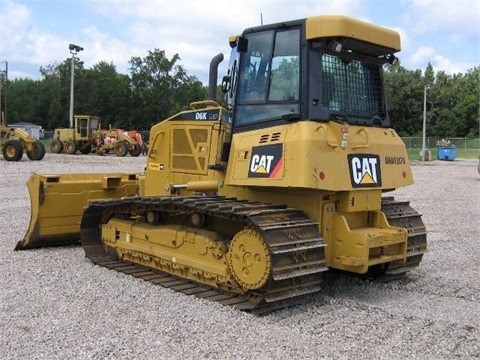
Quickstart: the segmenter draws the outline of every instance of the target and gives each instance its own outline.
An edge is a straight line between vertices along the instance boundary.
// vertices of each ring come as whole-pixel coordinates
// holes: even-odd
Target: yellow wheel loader
[[[44,144],[40,141],[34,138],[29,133],[19,128],[9,127],[1,123],[0,128],[0,150],[5,160],[10,161],[20,161],[25,153],[30,160],[36,161],[41,160],[44,158],[46,150]]]
[[[6,113],[2,109],[3,101],[2,96],[2,92],[4,85],[8,84],[8,63],[4,62],[6,66],[5,70],[0,73],[1,77],[0,78],[0,151],[6,161],[19,161],[22,159],[24,152],[26,153],[28,158],[35,161],[42,160],[45,155],[45,147],[43,143],[33,137],[26,131],[19,128],[8,126],[6,117]]]
[[[321,290],[323,274],[330,269],[387,280],[403,276],[419,264],[427,248],[426,231],[420,215],[408,203],[384,195],[400,187],[414,184],[405,145],[390,124],[385,97],[383,66],[397,62],[395,55],[401,48],[398,32],[347,17],[328,15],[250,28],[229,39],[232,50],[227,74],[221,82],[225,97],[222,106],[213,100],[191,103],[190,108],[154,125],[151,132],[145,173],[33,175],[28,182],[32,215],[27,233],[16,249],[80,243],[93,263],[123,272],[179,291],[256,313],[261,313],[298,303]],[[218,64],[224,59],[219,53],[210,64],[209,98],[215,99]]]

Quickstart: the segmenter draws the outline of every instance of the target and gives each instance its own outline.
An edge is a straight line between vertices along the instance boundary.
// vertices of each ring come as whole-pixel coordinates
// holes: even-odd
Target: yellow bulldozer
[[[255,313],[260,313],[295,304],[320,291],[324,272],[333,270],[387,280],[402,277],[419,264],[427,248],[426,229],[419,213],[406,202],[384,194],[414,183],[404,143],[391,126],[386,104],[383,67],[397,62],[395,55],[400,49],[400,35],[392,30],[340,15],[326,15],[250,28],[228,39],[232,50],[227,74],[222,78],[223,105],[215,101],[218,67],[224,55],[215,56],[210,65],[209,100],[193,103],[187,109],[151,127],[145,173],[32,175],[27,184],[31,200],[31,221],[24,239],[17,244],[16,250],[80,243],[93,263],[189,294]]]

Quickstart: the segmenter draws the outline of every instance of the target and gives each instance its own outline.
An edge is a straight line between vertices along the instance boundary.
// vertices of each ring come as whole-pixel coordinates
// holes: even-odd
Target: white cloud
[[[12,45],[21,46],[27,37],[28,31],[31,27],[32,18],[30,12],[26,6],[14,3],[13,1],[7,0],[3,2],[3,10],[0,16],[0,31],[1,37],[0,42],[1,46],[0,51],[3,52]]]
[[[480,29],[480,8],[476,1],[459,0],[453,1],[427,1],[367,2],[359,0],[276,1],[270,0],[220,1],[190,1],[182,0],[142,1],[110,0],[78,1],[70,4],[47,0],[39,13],[39,2],[19,3],[15,0],[0,0],[0,61],[5,57],[13,64],[11,77],[24,76],[28,65],[32,70],[29,77],[39,77],[38,67],[63,61],[70,56],[67,46],[71,41],[86,49],[78,55],[88,68],[101,61],[113,62],[119,72],[128,72],[128,61],[134,56],[145,57],[149,51],[156,49],[164,50],[169,59],[175,54],[180,54],[181,62],[190,75],[196,75],[205,81],[211,58],[220,52],[229,55],[228,37],[248,27],[259,25],[262,17],[265,24],[324,14],[344,14],[391,28],[400,32],[402,40],[402,51],[399,56],[404,66],[422,68],[437,58],[438,66],[448,65],[450,70],[460,68],[465,64],[470,68],[480,63],[479,51],[468,47],[479,43]],[[78,13],[74,23],[65,12],[71,11],[72,5]],[[454,53],[456,44],[462,44],[462,51]],[[425,48],[431,48],[433,52],[425,54]],[[227,59],[220,67],[226,66]]]
[[[6,0],[2,2],[3,8],[1,15],[0,28],[1,39],[0,58],[4,56],[10,65],[20,63],[22,63],[35,68],[35,75],[39,76],[38,71],[41,66],[45,66],[60,59],[57,55],[62,51],[65,53],[65,45],[66,41],[53,34],[41,30],[35,22],[35,17],[27,6],[16,3],[11,0]],[[33,70],[29,73],[25,71],[10,71],[9,78],[22,77],[27,77],[32,78]],[[14,66],[10,66],[10,70],[15,68]]]
[[[435,55],[435,51],[433,48],[429,47],[419,47],[416,52],[414,52],[410,59],[410,61],[414,64],[422,64],[429,61]]]
[[[434,48],[428,47],[421,47],[410,57],[409,61],[413,64],[415,64],[416,68],[420,68],[423,72],[425,69],[427,64],[430,63],[435,71],[441,70],[448,74],[452,74],[465,73],[465,69],[470,68],[474,68],[468,63],[456,62],[436,52]]]
[[[402,10],[399,16],[405,34],[402,34],[403,46],[402,64],[408,68],[419,68],[424,70],[430,61],[435,71],[444,71],[449,74],[464,73],[469,69],[480,65],[480,2],[476,0],[414,0],[401,2]]]
[[[300,2],[278,1],[171,1],[127,2],[119,0],[114,1],[94,3],[94,10],[112,19],[112,23],[119,22],[127,25],[122,29],[136,49],[128,49],[124,57],[139,56],[143,57],[147,55],[147,51],[157,48],[164,50],[168,58],[178,53],[181,58],[181,62],[190,73],[203,74],[203,80],[205,80],[211,58],[222,51],[227,59],[229,54],[228,37],[234,34],[241,33],[245,28],[260,25],[262,17],[264,24],[302,18],[313,15],[330,13],[359,14],[362,8],[360,0],[352,1],[337,0],[331,1],[308,1]]]
[[[465,69],[469,67],[469,64],[463,63],[458,63],[454,62],[450,59],[449,59],[437,54],[433,58],[431,62],[434,69],[441,69],[447,73],[452,74],[465,73]]]
[[[439,30],[448,30],[450,34],[453,38],[462,38],[466,36],[472,39],[478,39],[480,26],[480,2],[477,0],[447,0],[443,1],[435,0],[413,0],[409,12],[410,24],[415,32],[421,34],[432,33]]]

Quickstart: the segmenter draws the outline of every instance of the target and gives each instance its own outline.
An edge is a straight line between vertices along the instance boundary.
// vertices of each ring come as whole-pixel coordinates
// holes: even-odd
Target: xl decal
[[[380,159],[378,155],[370,154],[348,154],[348,160],[350,172],[351,183],[352,187],[356,188],[363,187],[380,187],[382,183],[380,167]]]
[[[276,145],[257,146],[252,148],[252,153],[250,161],[249,168],[248,177],[265,178],[275,178],[278,172],[283,166],[282,148],[282,144],[274,144]]]

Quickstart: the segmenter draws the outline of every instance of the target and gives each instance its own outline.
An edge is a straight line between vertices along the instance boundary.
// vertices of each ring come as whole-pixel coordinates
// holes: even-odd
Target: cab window
[[[300,28],[279,31],[271,30],[246,35],[248,42],[248,51],[241,54],[236,107],[234,119],[236,126],[252,125],[270,121],[279,120],[286,115],[299,112],[300,72]]]

